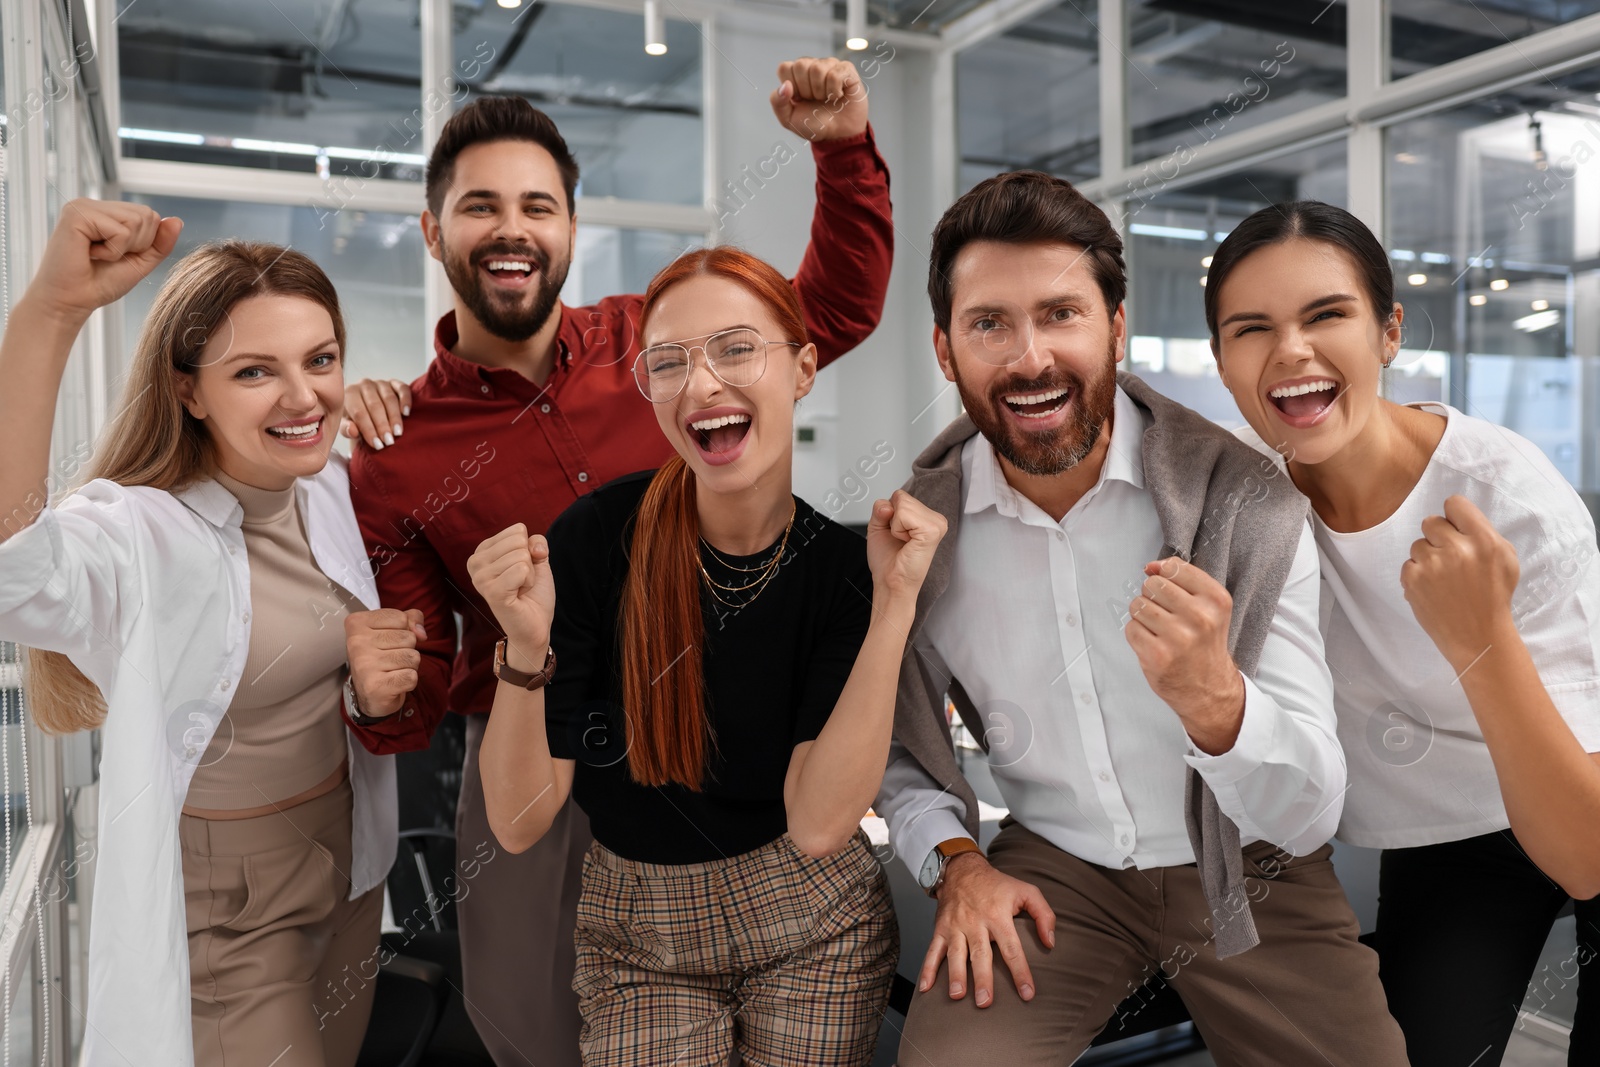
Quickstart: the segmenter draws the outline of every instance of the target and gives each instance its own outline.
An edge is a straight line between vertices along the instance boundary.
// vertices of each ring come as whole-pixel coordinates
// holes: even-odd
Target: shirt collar
[[[221,528],[241,526],[244,510],[236,497],[217,481],[209,477],[205,477],[174,493],[177,499],[214,526]]]
[[[1107,480],[1121,480],[1141,489],[1145,486],[1142,469],[1145,422],[1140,409],[1119,385],[1116,390],[1109,448],[1097,483],[1083,499],[1091,498]],[[989,440],[981,432],[969,440],[970,464],[967,474],[964,513],[973,514],[993,506],[1001,516],[1021,518],[1023,497],[1006,481],[998,456]]]
[[[435,327],[434,340],[435,361],[448,377],[458,382],[475,385],[493,380],[492,375],[509,375],[520,381],[526,382],[518,372],[502,368],[489,368],[455,356],[453,349],[459,341],[459,330],[454,309],[441,316]],[[559,305],[551,314],[562,314],[563,322],[556,340],[556,368],[566,367],[570,360],[570,349],[565,335],[568,317],[564,305]]]

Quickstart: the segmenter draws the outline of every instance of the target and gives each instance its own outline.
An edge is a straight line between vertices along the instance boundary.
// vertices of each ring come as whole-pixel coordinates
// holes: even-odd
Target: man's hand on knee
[[[1055,915],[1036,886],[996,871],[982,854],[970,851],[950,859],[938,895],[938,909],[933,937],[918,979],[918,992],[926,992],[934,983],[942,959],[949,957],[949,997],[960,1000],[965,994],[968,961],[971,965],[975,1004],[985,1008],[994,1000],[993,957],[995,947],[1008,968],[1024,1002],[1034,997],[1034,981],[1016,928],[1015,917],[1024,911],[1033,918],[1046,949],[1054,947]]]

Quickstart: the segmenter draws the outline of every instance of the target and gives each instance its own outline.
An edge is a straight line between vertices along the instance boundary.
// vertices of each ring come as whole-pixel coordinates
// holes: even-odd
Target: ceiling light
[[[1531,309],[1534,311],[1545,311],[1549,309],[1549,301],[1544,299],[1536,299],[1531,302]]]
[[[846,49],[860,51],[869,47],[866,35],[867,25],[866,0],[846,0]]]
[[[1512,325],[1517,330],[1530,333],[1536,332],[1554,326],[1560,322],[1560,311],[1552,309],[1532,313],[1531,314],[1513,321]]]
[[[1415,286],[1421,286],[1426,284],[1428,280],[1428,275],[1421,273],[1414,273],[1407,276],[1407,280],[1410,285]]]
[[[1490,286],[1491,290],[1498,291],[1503,291],[1509,288],[1509,281],[1503,278],[1491,279]]]
[[[667,53],[667,46],[665,42],[664,23],[658,0],[644,0],[645,52],[650,55],[658,56]]]
[[[1204,288],[1207,284],[1208,275],[1202,275],[1199,280],[1199,282]]]
[[[508,9],[515,9],[521,6],[522,0],[497,0],[500,7]]]
[[[1488,296],[1481,294],[1474,294],[1469,297],[1469,304],[1480,307],[1486,305],[1488,301]]]
[[[1208,255],[1202,258],[1201,263],[1202,267],[1209,269],[1212,265],[1214,256]]]
[[[1419,162],[1419,157],[1412,153],[1404,151],[1395,153],[1394,157],[1395,161],[1404,164],[1414,164]]]

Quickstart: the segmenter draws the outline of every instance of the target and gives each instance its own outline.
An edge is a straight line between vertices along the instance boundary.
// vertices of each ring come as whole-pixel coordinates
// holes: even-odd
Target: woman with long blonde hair
[[[397,816],[392,762],[352,744],[340,713],[346,670],[342,617],[377,604],[341,461],[328,461],[343,402],[344,328],[333,286],[313,261],[287,248],[239,240],[204,245],[173,266],[143,329],[119,409],[73,491],[51,505],[46,480],[54,404],[73,341],[93,311],[122,297],[175,248],[182,223],[140,205],[79,200],[66,204],[35,278],[15,308],[0,347],[0,424],[8,428],[8,462],[0,466],[0,636],[29,646],[25,684],[33,714],[46,732],[102,729],[96,878],[91,922],[83,1064],[223,1064],[250,1060],[317,1067],[352,1067],[365,1031],[376,968],[383,879],[394,858]]]

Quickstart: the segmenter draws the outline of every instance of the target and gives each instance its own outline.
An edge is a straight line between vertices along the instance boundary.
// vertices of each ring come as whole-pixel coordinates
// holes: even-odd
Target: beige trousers
[[[191,975],[192,1021],[196,1067],[354,1067],[366,1029],[376,981],[383,886],[350,901],[352,791],[347,780],[332,792],[276,814],[241,820],[210,820],[181,815],[180,826]]]
[[[1181,995],[1215,1062],[1223,1067],[1405,1067],[1404,1037],[1388,1012],[1375,953],[1358,942],[1358,925],[1330,862],[1331,845],[1294,859],[1264,841],[1245,848],[1246,881],[1260,944],[1220,962],[1211,943],[1211,920],[1195,865],[1148,869],[1108,869],[1078,859],[1011,821],[989,846],[993,867],[1039,888],[1056,916],[1055,948],[1045,949],[1029,916],[1015,922],[1037,988],[1033,1001],[1022,1002],[1003,960],[994,959],[993,1003],[978,1009],[970,989],[962,1000],[950,1000],[946,965],[928,991],[914,996],[900,1045],[900,1067],[955,1067],[978,1063],[1022,1067],[1055,1067],[1073,1062],[1103,1028],[1115,1033],[1134,1024],[1143,1004],[1127,999],[1159,970]]]

